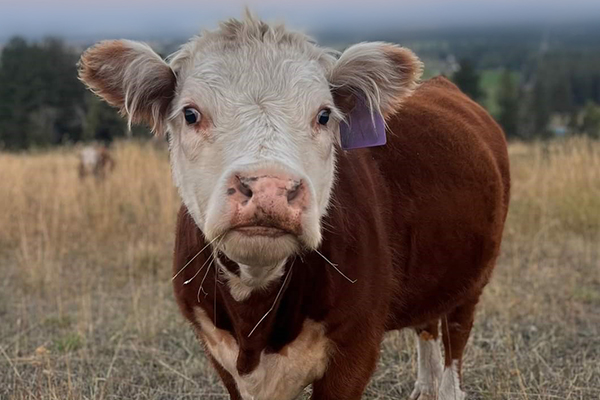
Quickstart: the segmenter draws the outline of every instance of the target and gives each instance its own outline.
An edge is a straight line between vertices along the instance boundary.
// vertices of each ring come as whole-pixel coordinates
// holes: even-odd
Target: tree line
[[[533,51],[533,42],[490,43],[495,45],[484,53],[482,40],[471,43],[458,39],[451,51],[462,57],[458,71],[451,77],[459,87],[479,103],[486,104],[487,91],[482,88],[481,76],[483,71],[494,69],[503,71],[494,89],[497,108],[492,114],[504,129],[508,137],[529,140],[568,134],[584,134],[600,139],[600,50],[592,41],[580,42],[572,40],[565,45],[554,45],[553,50]],[[59,39],[50,38],[37,43],[29,43],[24,39],[16,37],[7,42],[0,55],[0,148],[15,150],[91,140],[109,142],[115,138],[128,135],[151,136],[146,127],[135,127],[131,134],[116,111],[85,89],[84,85],[78,81],[76,64],[79,54]],[[446,57],[440,51],[439,58]]]
[[[587,51],[574,52],[565,49],[542,54],[536,59],[517,68],[503,67],[497,87],[497,102],[499,110],[494,116],[509,138],[518,138],[523,140],[542,139],[565,135],[587,135],[596,139],[600,139],[600,53]],[[475,100],[481,103],[486,95],[481,86],[481,75],[469,59],[463,59],[460,63],[460,68],[452,77],[454,81],[461,89]]]
[[[125,123],[116,111],[89,92],[77,78],[77,62],[79,54],[66,46],[63,41],[53,38],[46,39],[39,43],[30,43],[16,36],[5,45],[0,56],[0,146],[10,150],[20,150],[32,147],[42,147],[91,140],[109,142],[113,139],[128,134]],[[133,134],[140,135],[149,135],[148,130],[144,128],[135,128]]]

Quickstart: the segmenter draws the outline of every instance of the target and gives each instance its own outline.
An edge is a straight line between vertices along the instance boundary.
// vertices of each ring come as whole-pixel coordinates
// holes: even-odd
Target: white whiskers
[[[208,266],[207,269],[207,270],[199,287],[197,295],[197,300],[199,304],[200,302],[200,293],[203,292],[205,296],[205,297],[209,294],[203,289],[203,285],[205,281],[210,270],[210,268],[214,263],[215,259],[214,255],[211,262]],[[216,276],[215,274],[215,278],[216,280]]]
[[[218,249],[221,244],[223,239],[221,239],[217,244],[210,255],[196,273],[189,279],[184,282],[184,286],[190,283],[194,278],[196,278],[203,269],[208,262],[215,259],[216,255],[219,250]],[[209,263],[209,267],[210,269],[210,265]]]
[[[213,324],[216,330],[217,324],[217,311],[216,313],[217,307],[217,287],[218,275],[220,270],[217,266],[217,264],[215,264],[214,273],[215,274],[214,281],[214,286],[213,291],[214,289],[213,295],[214,299],[213,312],[214,317],[213,320]]]
[[[190,263],[191,263],[207,248],[213,243],[224,236],[224,234],[223,234],[216,237],[202,248],[199,252],[195,255],[177,272],[172,278],[173,281]]]
[[[293,268],[294,262],[292,262],[292,264],[289,269],[283,282],[279,290],[271,307],[263,316],[257,323],[247,336],[249,338],[263,321],[268,315],[272,312],[276,305],[278,300],[282,293],[285,287],[289,277],[291,274]]]
[[[205,265],[215,257],[215,253],[213,252],[205,261],[201,267],[199,269],[190,279],[187,280],[182,284],[186,285],[190,283],[194,278],[196,278],[203,269]]]
[[[357,282],[357,280],[353,280],[351,279],[347,276],[338,268],[336,264],[333,263],[322,254],[322,253],[315,249],[314,251],[319,255],[330,265],[342,276],[351,283],[353,284]]]

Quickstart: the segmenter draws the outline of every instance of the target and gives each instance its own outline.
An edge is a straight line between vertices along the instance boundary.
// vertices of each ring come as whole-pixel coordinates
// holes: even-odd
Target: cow
[[[106,146],[88,145],[81,149],[79,156],[79,161],[78,170],[80,179],[83,180],[87,175],[92,175],[97,179],[104,179],[108,173],[112,171],[115,166],[115,162],[108,149]]]
[[[509,164],[504,133],[487,112],[443,77],[420,82],[422,64],[412,51],[394,44],[378,42],[358,43],[340,53],[321,47],[302,33],[266,23],[249,13],[243,18],[222,22],[217,29],[196,36],[165,61],[145,44],[124,40],[100,42],[83,53],[79,65],[80,80],[110,104],[120,109],[131,123],[148,123],[158,135],[168,132],[172,176],[183,201],[177,220],[173,270],[174,291],[181,313],[189,321],[232,400],[290,400],[312,384],[312,400],[360,400],[375,369],[384,333],[409,327],[415,332],[419,370],[411,399],[464,399],[461,368],[463,352],[473,325],[475,308],[496,263],[509,202]]]

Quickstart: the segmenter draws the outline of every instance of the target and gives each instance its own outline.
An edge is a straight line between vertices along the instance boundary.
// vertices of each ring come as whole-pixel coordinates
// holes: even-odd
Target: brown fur
[[[211,267],[204,285],[207,295],[197,296],[201,279],[195,279],[188,286],[182,283],[194,275],[210,254],[208,248],[174,280],[175,293],[182,313],[199,329],[193,309],[200,306],[219,328],[231,333],[241,349],[236,365],[240,373],[249,373],[257,367],[261,352],[279,352],[297,337],[306,317],[326,325],[326,335],[335,348],[324,376],[313,383],[313,399],[360,399],[375,367],[383,334],[388,330],[416,327],[436,338],[438,320],[444,320],[442,335],[447,348],[446,364],[461,357],[472,325],[475,305],[492,272],[498,253],[509,200],[509,169],[505,138],[500,128],[485,111],[442,77],[423,83],[389,121],[388,142],[386,146],[338,153],[338,172],[331,209],[324,219],[323,242],[319,250],[356,283],[350,283],[313,251],[287,263],[294,266],[287,287],[275,308],[249,339],[248,334],[273,303],[280,284],[253,293],[244,302],[235,302],[225,284],[215,283],[215,267]],[[205,244],[203,235],[182,206],[178,219],[174,271],[179,271]],[[232,376],[217,365],[217,369],[233,399],[240,399]]]
[[[101,42],[86,50],[81,57],[78,65],[79,69],[79,79],[85,83],[91,90],[112,105],[120,110],[121,114],[128,117],[130,123],[144,123],[150,126],[156,133],[160,134],[164,132],[163,122],[175,92],[176,78],[174,73],[168,65],[159,57],[150,51],[140,50],[140,45],[127,41],[114,40]]]

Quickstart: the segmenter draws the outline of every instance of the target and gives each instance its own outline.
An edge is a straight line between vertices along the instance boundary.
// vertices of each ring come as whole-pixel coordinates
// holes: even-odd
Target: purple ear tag
[[[347,150],[370,147],[379,146],[386,144],[386,136],[384,119],[380,113],[376,112],[371,113],[368,107],[362,99],[359,99],[354,108],[347,117],[347,122],[340,123],[340,136],[342,149]]]

